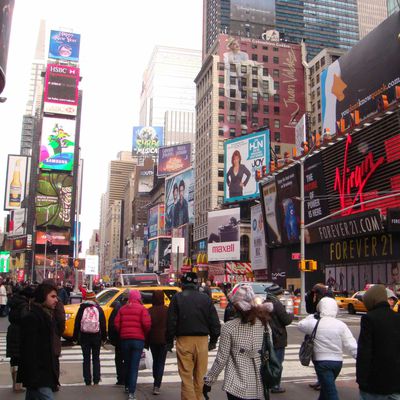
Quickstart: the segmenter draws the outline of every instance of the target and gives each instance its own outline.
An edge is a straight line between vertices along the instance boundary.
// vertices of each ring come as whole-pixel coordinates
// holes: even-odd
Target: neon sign
[[[340,205],[342,209],[347,207],[354,206],[358,203],[361,203],[360,209],[355,210],[351,208],[341,213],[344,215],[349,215],[356,212],[364,211],[364,205],[362,204],[364,200],[364,189],[368,181],[375,171],[385,162],[385,158],[382,156],[375,161],[372,151],[368,153],[363,161],[352,170],[347,166],[349,147],[352,142],[352,138],[349,134],[347,137],[342,172],[339,167],[336,167],[335,175],[334,190],[339,191]],[[356,190],[356,192],[353,196],[352,191]]]

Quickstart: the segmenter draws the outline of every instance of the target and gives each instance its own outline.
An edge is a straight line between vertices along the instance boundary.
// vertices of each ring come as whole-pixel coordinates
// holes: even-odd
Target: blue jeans
[[[319,381],[321,386],[320,395],[318,400],[339,400],[339,399],[335,383],[335,381],[341,370],[342,366],[342,361],[313,361],[315,370]]]
[[[150,347],[153,359],[153,370],[154,386],[160,388],[164,371],[165,364],[167,353],[167,348],[165,344],[151,344]]]
[[[35,389],[31,388],[27,388],[26,393],[25,400],[54,400],[53,392],[51,388],[49,387],[40,387],[42,388],[37,388]]]
[[[284,360],[285,354],[285,348],[276,348],[278,349],[274,349],[276,355],[281,365],[282,365]],[[272,389],[279,389],[280,387],[281,379],[281,375],[279,381],[279,383]]]
[[[130,339],[122,339],[122,349],[124,361],[126,368],[126,373],[125,386],[129,388],[129,393],[134,394],[136,389],[138,374],[139,363],[144,346],[144,340]]]
[[[388,395],[377,394],[360,391],[360,400],[400,400],[400,393],[386,394]]]

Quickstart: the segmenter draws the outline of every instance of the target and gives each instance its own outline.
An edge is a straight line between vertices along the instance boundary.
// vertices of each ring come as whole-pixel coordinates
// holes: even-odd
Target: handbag
[[[141,356],[139,364],[139,370],[152,369],[153,360],[152,355],[150,350],[144,349]]]
[[[264,330],[263,341],[261,351],[261,369],[260,367],[261,376],[264,388],[264,392],[268,393],[268,389],[278,385],[280,381],[282,372],[282,365],[277,357],[274,349],[272,344],[271,337],[269,332],[266,327]],[[264,397],[268,398],[267,396]]]
[[[312,335],[305,335],[304,339],[301,345],[299,352],[299,357],[300,361],[303,366],[309,366],[313,354],[314,342],[317,329],[319,323],[321,319],[318,319],[318,320],[311,334]]]

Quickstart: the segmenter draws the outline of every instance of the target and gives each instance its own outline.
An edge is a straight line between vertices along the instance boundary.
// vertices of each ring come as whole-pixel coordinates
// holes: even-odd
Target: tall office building
[[[363,38],[372,30],[387,18],[388,14],[387,5],[387,0],[357,0],[358,17],[359,25],[359,36],[360,40]]]

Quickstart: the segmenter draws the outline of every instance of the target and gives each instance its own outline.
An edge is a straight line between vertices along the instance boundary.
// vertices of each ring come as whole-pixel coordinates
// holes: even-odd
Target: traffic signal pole
[[[305,259],[305,223],[304,225],[305,217],[305,209],[304,176],[304,163],[307,158],[301,158],[300,161],[300,262],[302,266]],[[300,314],[306,314],[305,299],[305,272],[302,267],[300,271],[301,295]]]

